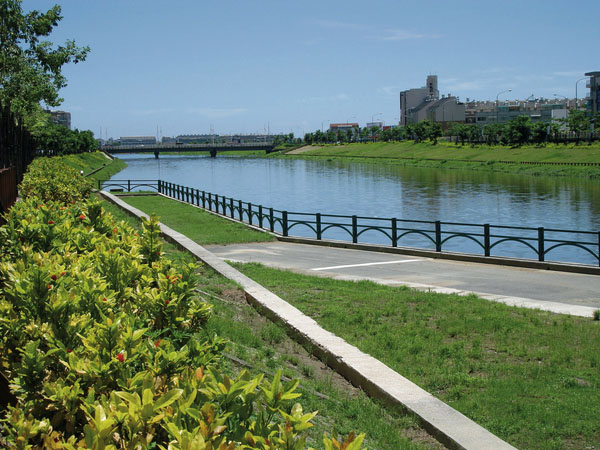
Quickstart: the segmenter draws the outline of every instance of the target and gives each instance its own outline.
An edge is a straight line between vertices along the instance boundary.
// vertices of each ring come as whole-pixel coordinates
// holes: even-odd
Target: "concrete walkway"
[[[260,285],[225,263],[222,259],[175,230],[161,224],[162,234],[166,239],[175,243],[224,276],[238,283],[246,293],[247,300],[271,319],[283,324],[298,341],[313,349],[313,353],[354,384],[372,395],[404,409],[418,416],[423,426],[442,443],[450,448],[479,450],[484,449],[515,449],[513,447],[457,411],[433,396],[379,361],[355,348],[342,339],[323,329],[317,322]],[[103,191],[100,195],[134,215],[140,217],[147,215],[112,195]]]
[[[287,269],[306,274],[345,280],[368,280],[391,286],[403,286],[435,292],[463,295],[475,294],[486,299],[510,305],[544,310],[552,312],[587,317],[592,317],[595,310],[600,309],[600,276],[469,262],[429,258],[361,250],[282,242],[268,242],[206,247],[214,254],[226,260],[238,262],[258,262],[271,267]]]

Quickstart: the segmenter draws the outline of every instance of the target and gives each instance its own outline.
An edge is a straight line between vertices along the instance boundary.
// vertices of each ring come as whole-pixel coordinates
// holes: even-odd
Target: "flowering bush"
[[[95,201],[85,200],[86,186],[49,191],[36,186],[47,178],[54,179],[55,165],[43,162],[47,174],[29,174],[23,190],[28,196],[11,209],[5,226],[0,229],[0,370],[6,375],[17,403],[7,407],[0,431],[0,445],[20,449],[31,448],[73,449],[83,447],[102,449],[136,448],[187,449],[304,449],[305,433],[316,413],[305,413],[296,401],[298,381],[282,382],[280,371],[270,380],[243,372],[233,379],[220,372],[219,364],[225,341],[209,334],[203,328],[212,307],[195,293],[195,265],[176,265],[162,256],[157,217],[143,221],[140,236],[124,222],[117,222]],[[325,448],[359,449],[364,436],[350,436],[343,445],[325,436]]]

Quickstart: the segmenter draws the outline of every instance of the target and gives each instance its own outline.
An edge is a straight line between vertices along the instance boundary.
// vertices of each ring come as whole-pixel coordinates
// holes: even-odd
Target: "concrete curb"
[[[163,237],[187,251],[222,275],[238,283],[244,289],[248,302],[273,320],[283,324],[297,340],[306,346],[312,348],[313,353],[354,384],[373,396],[384,400],[418,416],[424,428],[445,445],[451,448],[480,450],[481,449],[511,449],[515,448],[416,385],[376,359],[362,352],[335,335],[323,329],[317,322],[260,285],[227,264],[221,259],[180,233],[160,223]],[[148,217],[146,214],[102,190],[100,194],[129,213],[138,217]]]

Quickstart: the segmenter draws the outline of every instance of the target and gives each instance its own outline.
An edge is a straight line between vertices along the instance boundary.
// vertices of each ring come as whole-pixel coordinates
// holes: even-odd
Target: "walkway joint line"
[[[310,270],[317,271],[321,271],[339,269],[346,268],[363,267],[379,265],[398,264],[403,263],[418,262],[422,261],[418,259],[412,259],[410,260],[402,260],[392,261],[378,262],[366,263],[347,265],[332,266],[328,267],[314,268]]]

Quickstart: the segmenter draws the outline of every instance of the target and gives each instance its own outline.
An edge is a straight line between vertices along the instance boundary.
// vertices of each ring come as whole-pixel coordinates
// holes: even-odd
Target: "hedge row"
[[[211,313],[211,305],[196,295],[195,265],[177,265],[163,257],[157,219],[144,220],[141,233],[103,211],[100,202],[87,199],[91,188],[77,172],[55,160],[46,158],[34,162],[21,187],[27,197],[15,205],[6,217],[8,223],[0,231],[0,369],[9,381],[14,400],[5,409],[0,431],[0,446],[22,449],[35,448],[74,449],[83,447],[99,449],[302,449],[315,412],[305,413],[296,401],[298,380],[283,383],[279,372],[270,380],[244,372],[232,379],[218,370],[225,341],[206,332],[203,326]],[[324,448],[359,449],[364,436],[351,436],[342,444],[324,435]]]

